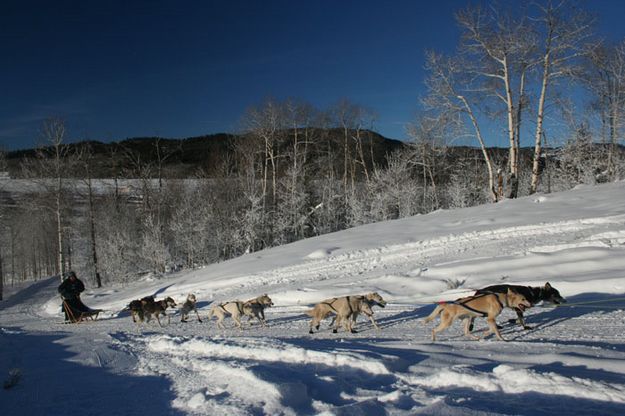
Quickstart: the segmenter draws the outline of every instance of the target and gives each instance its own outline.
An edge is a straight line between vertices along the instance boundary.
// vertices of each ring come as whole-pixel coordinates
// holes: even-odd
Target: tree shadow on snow
[[[68,350],[62,343],[65,337],[61,335],[38,335],[28,334],[17,328],[5,328],[0,337],[0,376],[4,380],[11,369],[17,369],[22,373],[17,385],[0,393],[0,414],[7,415],[27,414],[31,416],[66,415],[133,415],[138,414],[183,415],[170,405],[175,398],[172,393],[170,382],[165,378],[149,376],[136,376],[125,374],[113,374],[106,366],[107,359],[116,363],[116,369],[120,369],[117,359],[122,358],[126,367],[121,370],[131,371],[134,363],[126,357],[118,357],[114,351],[104,351],[104,359],[96,352],[88,356],[90,362],[81,363],[73,361],[80,359],[76,354]]]

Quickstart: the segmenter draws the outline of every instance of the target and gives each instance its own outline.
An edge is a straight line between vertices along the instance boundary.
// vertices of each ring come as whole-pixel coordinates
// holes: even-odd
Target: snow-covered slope
[[[86,304],[106,310],[103,319],[89,324],[62,325],[55,280],[39,282],[0,304],[0,375],[5,376],[11,368],[20,368],[23,377],[15,387],[0,392],[0,414],[67,414],[68,408],[86,414],[133,414],[138,411],[156,414],[550,414],[625,414],[625,182],[555,194],[534,196],[491,205],[455,210],[364,226],[260,252],[165,279],[139,282],[131,286],[91,290],[83,297]],[[548,281],[570,301],[565,307],[538,306],[527,312],[531,332],[507,323],[501,333],[511,342],[465,340],[457,323],[441,335],[439,343],[430,342],[430,328],[420,321],[433,310],[432,302],[457,298],[492,283],[541,285]],[[135,325],[123,309],[130,300],[150,294],[171,296],[181,303],[190,291],[197,295],[203,319],[212,301],[247,299],[267,292],[277,305],[266,312],[269,326],[219,330],[212,321],[180,323],[178,313],[163,329],[155,324]],[[308,335],[308,317],[302,313],[312,304],[333,296],[364,293],[377,290],[390,304],[384,309],[374,308],[381,331],[362,319],[358,323],[359,334],[333,334],[325,324],[315,335]],[[515,315],[507,310],[499,320],[502,324]],[[477,331],[486,326],[478,320]]]

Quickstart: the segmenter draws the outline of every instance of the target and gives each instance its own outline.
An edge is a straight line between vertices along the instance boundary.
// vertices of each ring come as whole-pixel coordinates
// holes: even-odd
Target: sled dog
[[[365,297],[364,301],[369,304],[370,307],[377,306],[384,308],[387,302],[376,292],[372,292],[361,296]],[[378,330],[380,329],[375,320],[372,313],[369,317],[371,322],[374,327]],[[355,310],[352,316],[353,325],[355,325],[359,312]],[[332,320],[329,326],[333,326],[338,318],[336,314]]]
[[[473,317],[486,317],[489,328],[489,331],[483,335],[485,336],[493,332],[499,340],[505,341],[501,335],[495,321],[497,316],[501,313],[504,307],[517,308],[523,310],[531,306],[530,302],[521,294],[516,293],[509,289],[505,294],[499,293],[491,293],[472,296],[462,298],[449,302],[441,302],[428,317],[424,319],[424,324],[433,320],[440,314],[441,317],[440,324],[432,330],[432,341],[436,341],[436,334],[444,330],[450,326],[456,318],[464,319],[464,335],[475,339],[480,339],[471,333],[469,328]]]
[[[371,296],[369,301],[367,295],[349,296],[327,299],[315,305],[307,314],[312,317],[310,325],[309,333],[313,334],[313,327],[318,330],[321,321],[331,314],[336,314],[336,318],[333,332],[337,333],[340,325],[343,324],[346,331],[353,333],[358,332],[353,328],[357,315],[362,313],[368,316],[377,328],[377,325],[373,319],[373,312],[371,307],[374,303],[384,307],[386,303],[379,295],[375,296]]]
[[[154,303],[154,296],[147,296],[140,299],[135,300],[131,301],[127,307],[123,310],[129,310],[132,318],[135,323],[144,321],[144,316],[143,305],[146,303]]]
[[[147,322],[149,322],[153,316],[157,319],[159,326],[163,326],[160,320],[160,315],[167,316],[166,311],[167,307],[176,307],[175,301],[170,297],[166,297],[165,299],[157,301],[151,300],[142,301],[143,310],[143,314]],[[168,317],[168,324],[170,321],[170,317]],[[149,299],[148,297],[143,299]]]
[[[254,314],[253,307],[245,302],[237,300],[214,305],[209,309],[208,316],[210,320],[213,316],[217,316],[217,326],[222,329],[226,329],[223,321],[227,316],[231,316],[234,321],[237,328],[242,329],[241,317],[244,315],[252,316]]]
[[[181,308],[181,322],[187,322],[188,317],[191,312],[195,312],[198,322],[202,322],[202,321],[197,310],[196,305],[197,300],[195,295],[191,293],[187,297]]]
[[[257,297],[249,300],[244,303],[251,308],[245,308],[243,312],[249,316],[248,322],[255,318],[260,322],[262,326],[266,326],[266,322],[265,318],[264,309],[273,306],[274,304],[271,299],[266,293],[262,295]],[[245,313],[251,311],[251,314]]]
[[[489,286],[476,291],[475,295],[490,293],[506,293],[508,289],[523,295],[532,306],[542,301],[548,302],[556,304],[566,303],[566,299],[561,296],[558,290],[551,286],[548,281],[543,287],[535,287],[515,285],[509,285],[505,284]],[[533,328],[525,324],[523,312],[520,308],[514,308],[518,317],[517,321],[526,331]]]

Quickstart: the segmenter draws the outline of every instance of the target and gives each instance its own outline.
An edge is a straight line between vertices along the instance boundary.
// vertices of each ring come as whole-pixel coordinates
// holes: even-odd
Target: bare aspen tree
[[[446,58],[439,54],[432,52],[428,52],[426,58],[426,69],[429,74],[426,83],[428,94],[423,101],[427,110],[444,114],[444,118],[460,125],[464,123],[463,116],[468,117],[475,136],[479,144],[488,173],[488,188],[492,202],[497,202],[498,198],[495,188],[495,179],[492,159],[486,146],[474,108],[469,98],[470,91],[465,91],[463,87],[469,85],[466,81],[465,63],[459,59]]]
[[[420,114],[415,122],[408,127],[408,135],[412,138],[412,142],[409,144],[412,156],[410,159],[415,167],[419,170],[422,182],[422,201],[421,206],[426,212],[440,208],[440,202],[437,194],[438,190],[437,178],[440,170],[444,168],[443,164],[438,162],[439,159],[443,158],[447,151],[446,135],[454,135],[454,124],[445,119],[445,114],[435,113],[431,115]],[[431,202],[428,208],[428,198]]]
[[[537,191],[540,177],[540,160],[542,153],[542,142],[546,104],[548,97],[548,88],[558,79],[566,77],[572,77],[577,69],[577,58],[583,56],[587,49],[587,43],[592,34],[592,21],[586,13],[576,8],[571,1],[561,0],[556,2],[549,1],[546,6],[539,6],[540,14],[537,20],[537,30],[542,41],[542,48],[539,67],[541,74],[540,93],[537,106],[536,125],[530,192],[531,195]]]
[[[608,145],[608,152],[605,171],[608,180],[616,180],[615,164],[615,156],[619,141],[623,139],[622,131],[625,124],[625,39],[616,45],[596,47],[590,54],[590,67],[584,78],[586,84],[596,98],[596,102],[594,106],[600,114],[602,128],[601,131],[602,141]]]
[[[3,264],[4,259],[3,250],[3,245],[4,241],[0,237],[0,300],[3,300],[4,281]],[[6,170],[6,158],[5,151],[0,147],[0,175],[3,175]],[[0,231],[3,235],[7,235],[2,228],[4,228],[4,207],[0,206]],[[2,183],[0,182],[0,192],[2,189]],[[0,181],[3,180],[0,176]]]
[[[79,151],[76,156],[78,162],[81,166],[83,175],[83,181],[87,188],[87,195],[86,193],[88,215],[89,237],[90,250],[93,278],[98,288],[102,288],[102,282],[99,267],[97,248],[95,209],[93,178],[92,166],[94,159],[93,150],[90,143],[86,142]]]
[[[351,161],[352,161],[350,141],[350,132],[353,127],[354,122],[356,109],[351,103],[346,100],[342,100],[332,109],[333,115],[336,119],[337,126],[341,129],[343,138],[343,174],[342,178],[345,195],[347,199],[348,187],[351,178],[351,188],[353,192],[353,181],[354,175]]]
[[[4,258],[3,254],[2,245],[0,245],[0,301],[3,300],[4,280],[4,273],[3,264]]]
[[[518,191],[520,128],[526,84],[526,73],[530,65],[529,61],[535,41],[527,21],[523,13],[517,13],[518,17],[513,16],[512,13],[503,13],[494,7],[484,10],[477,5],[456,13],[456,19],[463,33],[462,53],[468,57],[466,71],[473,74],[473,82],[480,90],[483,97],[493,97],[504,106],[509,146],[508,169],[511,185],[509,196],[515,198]],[[519,91],[516,95],[513,90]]]
[[[63,204],[63,186],[64,174],[63,160],[67,153],[67,148],[63,143],[66,133],[65,122],[58,118],[50,118],[43,123],[42,132],[43,138],[51,145],[52,151],[52,173],[54,176],[56,184],[55,191],[55,215],[57,231],[57,242],[58,248],[57,267],[57,271],[62,279],[66,267],[65,260],[64,232],[64,222],[62,206]]]
[[[276,197],[276,187],[278,171],[278,162],[280,147],[280,143],[285,130],[283,111],[280,104],[273,100],[268,100],[258,108],[251,108],[244,117],[243,123],[245,132],[249,136],[255,137],[261,140],[263,144],[262,178],[262,189],[263,207],[271,206],[275,203]],[[270,193],[272,199],[270,204],[266,203]],[[271,180],[271,193],[269,190],[270,182]]]

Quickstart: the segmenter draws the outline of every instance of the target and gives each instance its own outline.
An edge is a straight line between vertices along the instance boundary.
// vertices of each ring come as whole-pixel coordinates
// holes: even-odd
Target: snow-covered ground
[[[534,196],[500,203],[369,225],[260,252],[165,279],[139,282],[131,286],[86,290],[85,304],[106,310],[100,321],[63,326],[55,279],[38,282],[0,303],[0,379],[4,383],[13,368],[22,374],[14,387],[0,391],[0,415],[49,415],[194,414],[257,415],[264,414],[403,415],[564,414],[625,415],[625,182],[594,187],[582,187],[566,193]],[[421,320],[433,310],[433,302],[458,298],[484,286],[499,282],[538,286],[548,281],[569,300],[565,307],[538,306],[527,312],[527,323],[536,327],[528,332],[506,321],[515,314],[506,310],[499,319],[506,343],[491,338],[475,342],[462,336],[459,322],[439,336],[440,341],[430,342],[431,325],[424,326]],[[242,332],[231,327],[222,331],[209,321],[180,323],[177,311],[163,328],[154,323],[135,325],[124,308],[130,300],[147,295],[171,296],[181,303],[190,291],[197,295],[203,319],[212,302],[250,298],[267,292],[277,305],[267,311],[268,328],[247,324]],[[308,335],[308,318],[304,313],[311,304],[333,296],[371,292],[377,291],[390,303],[384,310],[374,306],[379,332],[361,317],[358,334],[332,333],[326,324],[315,335]],[[477,330],[485,329],[485,321],[477,319]]]

